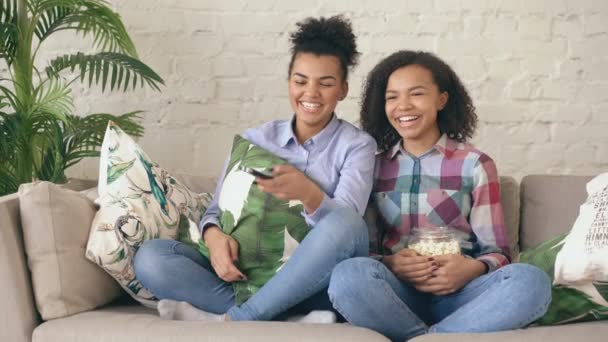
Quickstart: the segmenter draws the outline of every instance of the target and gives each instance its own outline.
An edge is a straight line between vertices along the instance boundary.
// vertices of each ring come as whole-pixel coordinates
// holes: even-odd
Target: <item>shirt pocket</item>
[[[427,214],[427,219],[429,223],[438,226],[446,226],[454,228],[468,226],[468,224],[465,216],[462,212],[462,192],[457,190],[441,189],[432,189],[427,192],[427,201],[430,210]]]
[[[402,193],[399,191],[388,191],[384,192],[376,192],[372,194],[372,198],[378,211],[382,218],[388,225],[393,226],[397,226],[400,224],[402,211],[401,208]]]

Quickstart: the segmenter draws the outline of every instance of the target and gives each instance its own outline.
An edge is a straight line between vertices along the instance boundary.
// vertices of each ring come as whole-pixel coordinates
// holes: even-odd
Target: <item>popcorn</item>
[[[435,228],[414,228],[412,231],[408,242],[409,248],[424,256],[434,256],[448,254],[460,254],[460,245],[453,229],[446,227],[439,227]]]
[[[420,241],[416,243],[410,245],[409,248],[415,251],[419,254],[425,256],[432,256],[448,254],[460,254],[460,247],[458,241],[453,240],[444,242],[442,241]]]

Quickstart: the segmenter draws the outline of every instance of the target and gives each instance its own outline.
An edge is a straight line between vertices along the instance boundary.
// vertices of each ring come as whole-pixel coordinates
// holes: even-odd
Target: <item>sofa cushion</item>
[[[90,228],[90,234],[86,252],[86,257],[99,265],[117,280],[128,293],[143,304],[154,307],[157,301],[153,294],[142,286],[135,276],[132,262],[136,251],[143,242],[149,239],[176,239],[196,246],[200,237],[198,223],[210,199],[210,194],[195,194],[148,157],[134,141],[116,125],[110,121],[101,149],[99,182],[98,187],[99,197],[97,201],[100,207]]]
[[[21,219],[28,264],[31,271],[34,295],[38,311],[44,320],[52,319],[90,310],[110,302],[122,293],[119,286],[104,272],[84,257],[89,228],[96,211],[94,203],[82,194],[48,182],[21,185],[19,191]]]
[[[515,179],[511,177],[501,176],[500,181],[501,203],[503,208],[505,229],[509,243],[512,259],[515,259],[519,252],[519,231],[520,209],[520,202],[519,185]]]
[[[155,311],[139,306],[114,306],[80,314],[63,319],[46,322],[35,329],[33,336],[33,342],[101,342],[128,341],[147,342],[205,342],[235,341],[264,342],[280,341],[323,342],[345,341],[354,342],[386,342],[390,341],[380,334],[370,330],[345,324],[303,324],[283,322],[223,322],[205,323],[198,321],[170,321],[161,319]]]
[[[521,184],[521,213],[520,246],[523,250],[537,245],[555,236],[569,231],[577,216],[580,204],[584,202],[586,197],[585,185],[592,177],[586,176],[543,175],[532,175],[523,177]]]
[[[248,168],[269,171],[274,165],[285,164],[284,160],[237,135],[234,139],[230,157],[218,201],[220,212],[220,224],[223,231],[234,238],[239,244],[239,268],[247,277],[246,281],[233,282],[235,301],[239,304],[245,301],[268,281],[282,266],[308,232],[309,228],[302,215],[303,207],[300,201],[279,200],[271,194],[262,192],[255,183],[255,177],[244,170]],[[199,248],[204,255],[209,256],[209,252],[202,239]]]
[[[551,325],[595,320],[608,319],[608,303],[605,297],[608,293],[608,284],[600,282],[590,281],[586,283],[580,283],[576,285],[567,285],[553,284],[552,289],[552,300],[548,309],[544,316],[539,319],[537,323],[543,325]],[[519,261],[534,265],[545,271],[552,281],[554,281],[555,268],[556,264],[556,257],[564,245],[564,240],[567,234],[561,234],[545,242],[534,248],[531,248],[522,253]]]
[[[557,326],[528,327],[530,328],[507,331],[484,333],[465,333],[433,334],[421,335],[410,340],[407,342],[570,342],[574,341],[595,342],[605,342],[608,331],[608,322],[593,322],[589,323],[570,324]]]

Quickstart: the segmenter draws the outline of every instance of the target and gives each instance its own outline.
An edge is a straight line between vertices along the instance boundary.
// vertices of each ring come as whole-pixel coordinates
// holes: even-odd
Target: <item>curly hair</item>
[[[298,29],[290,34],[290,41],[292,45],[291,50],[292,55],[288,70],[290,76],[296,56],[300,53],[312,53],[319,56],[324,55],[334,56],[339,59],[344,80],[348,78],[348,69],[356,65],[360,54],[357,48],[354,34],[349,20],[340,15],[327,18],[307,18],[296,24]]]
[[[385,112],[385,94],[389,77],[396,70],[409,65],[419,65],[429,70],[440,92],[448,92],[448,101],[444,107],[437,115],[437,121],[440,132],[457,141],[464,142],[474,134],[477,122],[477,116],[472,100],[463,84],[450,66],[430,52],[402,50],[394,53],[381,61],[371,70],[365,82],[361,104],[360,121],[363,129],[375,138],[380,151],[386,151],[400,140],[400,136],[390,123]]]

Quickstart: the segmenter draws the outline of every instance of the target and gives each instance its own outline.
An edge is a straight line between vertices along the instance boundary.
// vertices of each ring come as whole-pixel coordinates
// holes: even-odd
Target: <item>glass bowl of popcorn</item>
[[[427,228],[421,227],[419,228],[414,228],[411,233],[408,242],[408,248],[413,250],[423,256],[432,256],[450,254],[460,254],[461,252],[459,242],[453,230],[447,227]]]

